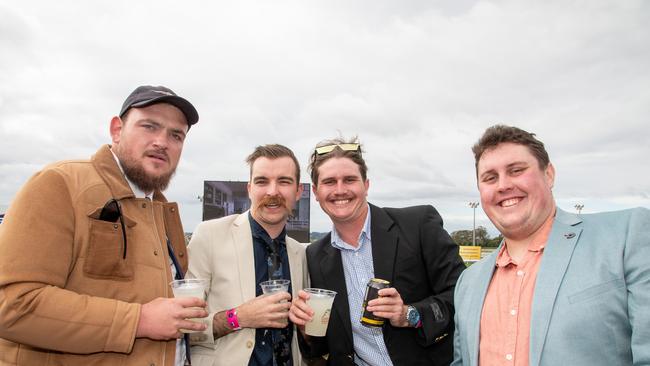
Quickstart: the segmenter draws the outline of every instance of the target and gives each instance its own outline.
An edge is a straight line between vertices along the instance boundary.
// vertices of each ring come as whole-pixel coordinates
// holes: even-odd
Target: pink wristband
[[[240,330],[241,328],[238,320],[237,313],[235,308],[226,311],[227,322],[229,327],[234,330]]]

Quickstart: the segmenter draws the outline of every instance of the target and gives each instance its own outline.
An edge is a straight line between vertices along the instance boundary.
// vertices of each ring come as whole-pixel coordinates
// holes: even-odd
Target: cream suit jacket
[[[233,215],[200,223],[194,232],[188,248],[189,252],[189,264],[188,277],[210,279],[210,286],[208,297],[208,319],[212,320],[215,314],[240,305],[256,297],[256,284],[252,233],[247,211],[239,215]],[[200,341],[192,341],[191,357],[193,366],[247,365],[255,345],[255,329],[247,328],[236,331],[215,340],[210,326],[206,332],[202,334]],[[297,296],[298,291],[308,286],[308,271],[305,256],[305,245],[287,236],[286,241],[293,295]],[[292,353],[294,365],[299,366],[303,364],[297,341],[297,329],[294,328],[292,343]]]

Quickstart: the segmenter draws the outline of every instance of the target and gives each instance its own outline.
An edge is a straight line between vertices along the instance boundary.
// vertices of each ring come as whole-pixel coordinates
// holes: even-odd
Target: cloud
[[[248,169],[243,160],[258,144],[278,142],[294,149],[304,169],[311,150],[318,141],[338,135],[359,136],[366,149],[373,202],[384,205],[435,204],[450,229],[466,229],[472,214],[466,202],[478,200],[470,148],[486,127],[496,123],[513,124],[534,132],[545,142],[558,172],[555,194],[561,207],[569,209],[580,200],[587,208],[614,209],[649,204],[650,176],[645,168],[650,151],[648,130],[650,65],[650,6],[642,0],[612,2],[607,0],[544,1],[484,0],[395,2],[387,0],[363,1],[223,1],[213,2],[137,1],[89,2],[29,0],[1,5],[0,53],[7,56],[0,58],[0,138],[2,142],[0,203],[8,204],[19,187],[33,172],[50,161],[88,156],[101,144],[109,142],[108,123],[132,89],[141,84],[165,84],[192,101],[198,109],[202,120],[189,132],[178,173],[166,195],[182,204],[183,223],[189,231],[201,220],[199,200],[203,179],[247,180]],[[312,229],[329,230],[329,221],[312,202]],[[480,208],[476,220],[493,230]]]

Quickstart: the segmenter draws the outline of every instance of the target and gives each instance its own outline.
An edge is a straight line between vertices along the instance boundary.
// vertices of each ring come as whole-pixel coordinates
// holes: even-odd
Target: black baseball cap
[[[197,111],[193,105],[190,102],[174,93],[171,89],[163,86],[158,86],[144,85],[138,87],[128,96],[124,102],[119,115],[121,119],[130,108],[135,108],[144,107],[159,103],[168,103],[180,109],[185,116],[189,127],[198,122],[199,116]]]

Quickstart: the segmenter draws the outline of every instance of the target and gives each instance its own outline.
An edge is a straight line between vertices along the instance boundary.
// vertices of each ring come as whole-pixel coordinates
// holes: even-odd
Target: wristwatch
[[[417,328],[421,326],[421,317],[418,311],[414,306],[408,304],[406,314],[406,319],[410,327],[412,327]]]

